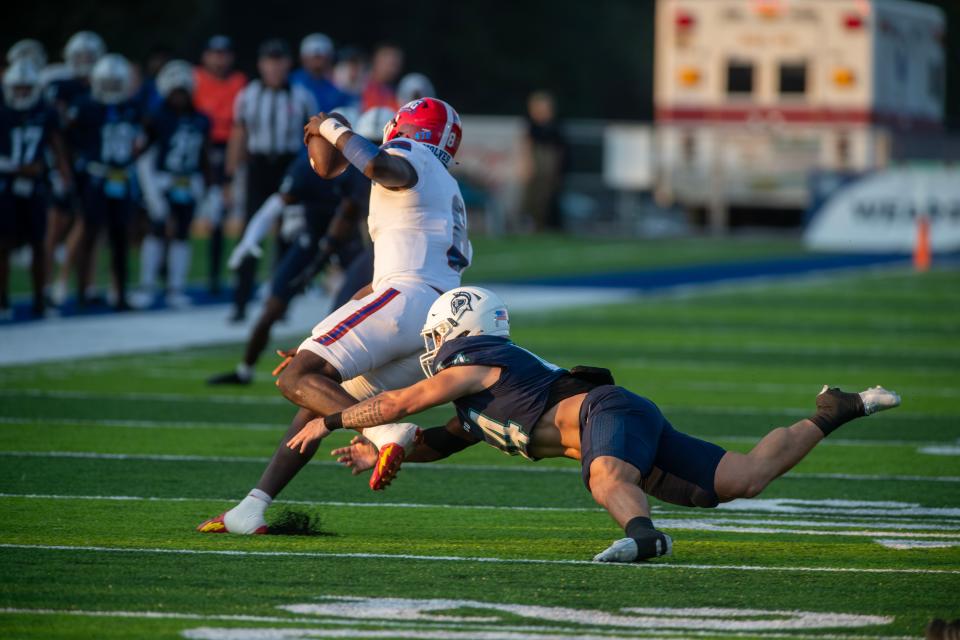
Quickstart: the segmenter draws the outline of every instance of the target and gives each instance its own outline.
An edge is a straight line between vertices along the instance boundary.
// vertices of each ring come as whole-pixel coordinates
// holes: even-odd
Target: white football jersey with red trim
[[[370,235],[374,243],[374,268],[373,285],[375,289],[393,283],[425,283],[442,292],[460,286],[462,271],[470,265],[472,248],[467,235],[466,211],[458,184],[443,164],[426,145],[406,138],[396,138],[383,146],[386,152],[406,159],[414,168],[418,177],[416,185],[408,189],[390,190],[374,182],[371,189],[368,223]]]

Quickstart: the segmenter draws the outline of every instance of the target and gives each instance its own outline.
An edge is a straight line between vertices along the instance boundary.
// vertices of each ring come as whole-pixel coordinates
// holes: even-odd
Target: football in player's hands
[[[324,118],[317,116],[313,116],[305,127],[305,135],[310,164],[315,173],[322,178],[329,179],[336,177],[345,171],[349,163],[343,155],[337,148],[318,133],[318,127]],[[350,127],[349,121],[343,115],[332,111],[327,117],[333,118]]]

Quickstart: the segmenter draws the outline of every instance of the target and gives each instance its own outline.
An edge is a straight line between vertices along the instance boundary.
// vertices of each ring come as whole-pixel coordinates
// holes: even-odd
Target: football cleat
[[[234,371],[212,376],[207,379],[207,384],[212,386],[221,385],[248,385],[252,383],[252,376],[248,377],[244,377]]]
[[[379,450],[379,455],[372,474],[369,481],[370,488],[375,491],[380,490],[384,490],[389,485],[399,472],[405,455],[404,447],[396,443],[389,443]]]
[[[858,393],[863,403],[865,415],[868,415],[897,407],[902,403],[899,394],[885,389],[878,385]]]
[[[384,490],[398,474],[403,461],[422,439],[422,431],[415,425],[408,423],[400,423],[380,426],[364,430],[364,436],[378,447],[378,457],[368,484],[372,490]]]
[[[216,517],[206,520],[197,527],[197,531],[203,533],[234,533],[255,534],[260,535],[268,533],[268,526],[263,524],[254,528],[250,531],[233,531],[229,530],[225,521],[228,512],[224,512]]]
[[[633,538],[623,538],[614,542],[606,549],[593,558],[593,562],[624,563],[636,562],[656,557],[672,555],[672,538],[663,532],[652,530],[650,539],[639,541]],[[642,544],[644,548],[640,549]]]

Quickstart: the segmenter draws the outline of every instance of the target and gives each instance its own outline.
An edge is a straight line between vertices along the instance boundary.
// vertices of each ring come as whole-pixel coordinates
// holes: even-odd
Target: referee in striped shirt
[[[302,86],[290,84],[291,53],[286,43],[278,38],[265,41],[260,47],[258,59],[259,78],[251,82],[237,95],[234,105],[235,118],[227,148],[226,173],[231,180],[239,166],[246,163],[246,216],[247,222],[267,198],[278,190],[287,167],[303,147],[303,126],[318,109],[311,93]],[[249,255],[238,269],[237,287],[235,291],[233,321],[245,320],[246,306],[252,296],[258,260]]]

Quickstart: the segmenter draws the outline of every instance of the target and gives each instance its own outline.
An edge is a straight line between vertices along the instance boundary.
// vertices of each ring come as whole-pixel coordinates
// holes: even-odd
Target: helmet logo
[[[473,299],[470,293],[466,291],[461,291],[454,294],[450,302],[451,313],[454,318],[459,318],[467,311],[473,311],[472,304]]]
[[[427,129],[422,129],[414,133],[413,138],[418,141],[429,140],[431,137],[431,131]]]

